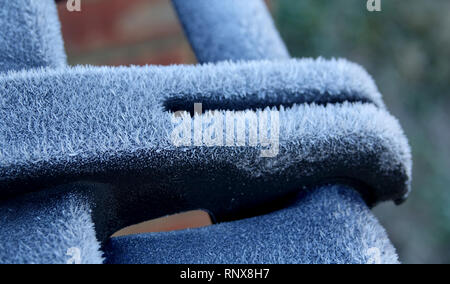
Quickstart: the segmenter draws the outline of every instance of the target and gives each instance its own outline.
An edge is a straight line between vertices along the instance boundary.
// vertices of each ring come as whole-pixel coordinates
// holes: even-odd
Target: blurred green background
[[[344,57],[363,65],[374,77],[389,109],[400,121],[412,145],[414,161],[413,190],[409,200],[403,206],[397,207],[392,204],[384,204],[377,207],[375,211],[381,222],[386,228],[399,253],[401,260],[405,263],[450,263],[450,85],[450,0],[412,0],[408,1],[394,0],[382,0],[382,12],[367,12],[365,0],[271,0],[272,8],[277,25],[292,55],[296,57]]]

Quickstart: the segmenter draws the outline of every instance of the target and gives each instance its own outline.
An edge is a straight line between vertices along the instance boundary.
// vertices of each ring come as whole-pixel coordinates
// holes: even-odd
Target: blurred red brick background
[[[58,5],[58,11],[62,26],[62,31],[69,64],[74,65],[79,64],[102,65],[144,65],[148,64],[163,65],[182,63],[191,64],[197,61],[185,37],[170,0],[81,0],[81,12],[69,12],[66,7],[67,1],[61,0]],[[265,2],[270,4],[269,0]]]
[[[183,33],[172,6],[169,0],[81,0],[82,12],[69,12],[66,8],[66,1],[61,1],[58,5],[58,10],[62,26],[62,31],[69,63],[74,64],[109,65],[139,65],[152,64],[165,65],[179,63],[192,63],[197,62]]]

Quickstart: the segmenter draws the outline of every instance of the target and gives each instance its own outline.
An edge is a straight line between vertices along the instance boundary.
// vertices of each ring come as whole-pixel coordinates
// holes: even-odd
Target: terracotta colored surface
[[[125,228],[115,233],[112,237],[122,236],[135,234],[155,232],[164,232],[177,230],[181,230],[189,228],[195,228],[207,226],[212,224],[209,214],[200,210],[196,210],[155,219]]]

